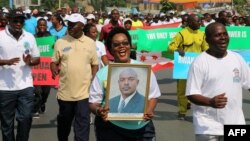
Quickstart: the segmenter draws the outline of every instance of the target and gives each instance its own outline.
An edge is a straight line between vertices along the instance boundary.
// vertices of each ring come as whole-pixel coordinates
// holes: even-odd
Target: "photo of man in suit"
[[[122,70],[122,71],[119,75],[118,83],[121,94],[110,99],[109,102],[109,109],[110,113],[143,113],[144,111],[145,96],[144,96],[137,91],[137,87],[139,83],[139,81],[137,73],[134,69],[130,68],[126,68]]]

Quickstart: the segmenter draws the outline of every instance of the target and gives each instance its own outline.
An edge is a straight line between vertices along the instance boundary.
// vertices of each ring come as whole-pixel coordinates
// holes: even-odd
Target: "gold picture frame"
[[[143,120],[143,116],[147,109],[148,99],[150,84],[151,69],[151,65],[145,64],[137,64],[117,63],[109,64],[108,73],[107,85],[105,101],[105,107],[109,109],[107,120]],[[123,99],[125,102],[124,104]]]

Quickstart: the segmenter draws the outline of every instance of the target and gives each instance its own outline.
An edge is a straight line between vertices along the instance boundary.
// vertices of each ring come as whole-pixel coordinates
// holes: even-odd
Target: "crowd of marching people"
[[[172,11],[165,13],[154,14],[150,13],[146,14],[136,13],[127,13],[119,12],[119,17],[117,17],[118,22],[122,27],[126,21],[130,21],[132,26],[130,27],[134,28],[146,26],[153,26],[166,25],[176,23],[180,23],[177,27],[181,27],[182,23],[185,23],[188,15],[193,14],[197,14],[202,20],[200,25],[205,27],[209,24],[219,20],[219,21],[223,22],[224,25],[229,26],[250,26],[250,20],[249,16],[242,16],[238,14],[234,11],[223,10],[218,13],[203,13],[205,14],[194,12],[187,12],[183,11],[179,12]],[[67,26],[67,18],[70,14],[75,13],[80,13],[79,8],[72,8],[72,10],[67,10],[65,9],[53,11],[43,11],[45,10],[40,11],[37,9],[32,10],[28,9],[22,10],[25,14],[26,18],[24,28],[29,32],[35,35],[36,31],[37,19],[43,18],[47,21],[48,25],[48,30],[53,33],[53,27],[58,26],[55,20],[52,19],[57,19],[63,26]],[[94,24],[97,28],[97,32],[101,32],[102,26],[109,24],[112,18],[111,11],[107,12],[100,12],[94,11],[91,13],[81,12],[82,16],[86,19],[88,23]],[[4,8],[0,9],[1,17],[1,29],[6,25],[5,21],[10,9]],[[65,29],[61,31],[61,35],[59,37],[63,35],[65,31]]]
[[[46,112],[46,102],[52,86],[46,85],[33,85],[31,69],[40,62],[39,50],[35,39],[43,37],[53,36],[55,40],[55,44],[53,45],[54,53],[51,59],[50,68],[53,80],[59,75],[59,85],[53,87],[57,88],[57,101],[59,106],[59,110],[57,118],[57,136],[59,141],[68,141],[68,137],[70,133],[72,124],[75,132],[74,141],[89,141],[90,117],[90,112],[96,115],[95,122],[97,141],[127,141],[131,140],[142,141],[155,141],[155,129],[153,121],[153,114],[157,104],[157,100],[161,94],[156,78],[152,71],[151,76],[147,109],[144,113],[142,121],[106,121],[107,115],[109,110],[105,105],[106,84],[108,71],[107,65],[111,63],[143,64],[136,59],[136,45],[132,44],[132,40],[128,31],[134,29],[149,26],[161,26],[175,24],[175,27],[180,27],[183,29],[173,39],[169,46],[171,52],[177,51],[181,57],[185,56],[185,52],[193,52],[202,53],[202,57],[196,60],[189,77],[187,86],[186,80],[182,80],[177,83],[177,90],[179,103],[178,120],[185,120],[185,115],[188,109],[187,105],[191,102],[199,108],[206,106],[210,108],[224,108],[228,102],[225,93],[229,93],[229,97],[233,95],[230,91],[231,85],[236,88],[235,93],[241,93],[240,89],[242,85],[237,85],[241,79],[234,77],[234,82],[226,83],[228,90],[215,93],[221,95],[215,96],[212,91],[212,87],[217,88],[216,84],[224,83],[210,78],[202,79],[204,77],[212,74],[206,74],[208,68],[214,68],[208,60],[208,67],[202,65],[202,58],[213,58],[222,71],[224,64],[230,68],[237,67],[240,69],[233,70],[237,77],[242,77],[244,87],[250,90],[250,73],[249,69],[242,58],[227,50],[229,39],[225,26],[250,26],[250,17],[237,15],[234,11],[221,11],[215,14],[207,13],[177,12],[171,11],[167,13],[161,13],[154,15],[150,13],[146,14],[135,13],[125,14],[116,9],[108,12],[103,12],[81,13],[77,7],[69,10],[63,8],[55,11],[40,11],[37,9],[12,9],[2,8],[0,12],[0,76],[4,76],[0,81],[0,110],[1,126],[3,137],[3,141],[14,141],[14,118],[16,117],[18,123],[16,140],[28,141],[30,128],[32,123],[32,118],[39,118],[39,114]],[[215,130],[208,129],[211,134],[206,135],[198,121],[205,122],[197,116],[195,119],[196,137],[197,141],[202,140],[206,140],[207,136],[211,137],[219,137],[217,141],[222,141],[221,126],[213,117],[215,115],[210,115],[212,125],[219,128]],[[231,110],[225,110],[221,117],[221,123],[235,123],[234,119],[225,118],[224,114]],[[221,63],[220,59],[226,58],[228,54],[233,64],[228,63]],[[239,123],[244,123],[241,109],[234,109],[234,111],[239,113],[240,117]],[[204,89],[211,95],[203,95],[203,80],[207,84]],[[207,27],[204,33],[199,30],[200,26]],[[244,71],[242,76],[238,76],[240,70]],[[214,73],[211,77],[221,77]],[[241,102],[237,101],[237,106],[241,107]],[[227,81],[228,77],[222,77],[221,79]],[[232,74],[228,71],[227,73],[230,78]],[[184,44],[190,41],[193,44]],[[196,110],[197,114],[203,111]],[[197,69],[197,64],[202,66]],[[35,100],[35,106],[32,104]],[[215,132],[219,132],[218,136]]]

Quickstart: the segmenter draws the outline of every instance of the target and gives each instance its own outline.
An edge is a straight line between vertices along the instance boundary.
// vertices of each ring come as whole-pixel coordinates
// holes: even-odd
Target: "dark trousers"
[[[30,87],[22,90],[12,91],[4,91],[0,90],[0,117],[1,123],[2,137],[2,141],[15,141],[14,128],[14,119],[16,115],[17,124],[17,128],[16,141],[28,141],[29,135],[30,130],[32,122],[32,114],[34,97],[33,92],[33,87]]]
[[[39,112],[39,111],[41,107],[42,106],[46,104],[44,103],[46,103],[50,92],[51,86],[44,85],[42,86],[34,86],[35,90],[34,88],[35,98],[34,107],[34,111],[33,111],[34,113]]]
[[[63,101],[58,99],[59,109],[59,113],[57,117],[57,123],[58,121],[57,129],[58,141],[68,141],[68,137],[70,133],[71,129],[72,121],[73,123],[73,127],[75,136],[74,137],[74,141],[89,141],[90,119],[90,113],[88,99],[86,99],[78,101]]]
[[[105,122],[98,116],[96,116],[95,121],[95,129],[96,137],[97,141],[155,141],[155,130],[153,122],[151,121],[145,126],[143,128],[135,130],[130,130],[122,128],[119,127],[109,122]]]

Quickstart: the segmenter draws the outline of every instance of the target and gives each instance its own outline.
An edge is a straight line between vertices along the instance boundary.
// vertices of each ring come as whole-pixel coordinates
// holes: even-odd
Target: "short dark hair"
[[[211,38],[212,34],[214,31],[216,26],[221,26],[225,27],[222,23],[216,22],[209,24],[205,29],[205,34],[206,38]]]
[[[89,32],[92,27],[97,27],[93,24],[87,24],[84,26],[84,30],[83,30],[85,35]]]
[[[40,21],[48,22],[43,18],[39,18],[41,19],[38,19],[37,24],[38,25]]]
[[[132,21],[131,20],[127,20],[123,23],[125,24],[123,25],[128,24],[132,25]]]
[[[116,27],[114,28],[109,32],[105,41],[105,44],[109,52],[111,53],[112,45],[112,40],[115,35],[120,33],[125,34],[128,39],[130,46],[132,45],[131,42],[131,37],[129,33],[125,28],[121,27]]]

